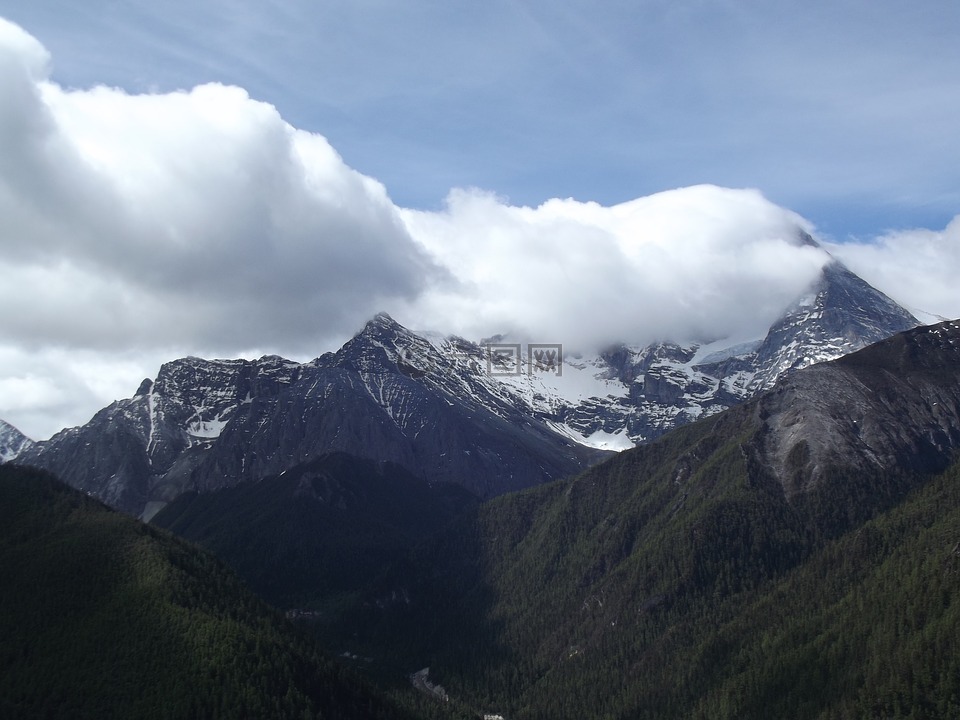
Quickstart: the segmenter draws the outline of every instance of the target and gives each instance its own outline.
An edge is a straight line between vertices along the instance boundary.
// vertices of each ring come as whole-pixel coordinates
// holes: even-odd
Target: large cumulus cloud
[[[348,331],[383,304],[416,297],[440,272],[406,231],[381,184],[348,168],[323,137],[290,127],[272,106],[252,100],[242,89],[214,84],[162,95],[131,95],[116,89],[67,90],[49,81],[49,58],[40,44],[16,26],[0,20],[0,155],[0,213],[5,219],[0,238],[0,304],[19,311],[0,315],[0,332],[27,341],[119,348],[134,344],[166,347],[201,345],[227,350],[274,343],[303,352],[323,339]]]

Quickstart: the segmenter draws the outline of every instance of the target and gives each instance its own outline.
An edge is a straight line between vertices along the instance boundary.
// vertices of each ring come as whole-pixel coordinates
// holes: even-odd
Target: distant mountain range
[[[270,355],[256,360],[206,360],[190,357],[164,364],[155,380],[145,379],[133,397],[110,404],[84,426],[64,430],[45,442],[31,443],[19,439],[13,428],[0,429],[3,457],[50,470],[70,484],[126,512],[147,518],[185,491],[205,492],[274,475],[333,451],[398,465],[430,483],[456,482],[483,499],[575,474],[614,451],[649,441],[674,428],[733,406],[768,388],[786,372],[840,356],[918,324],[916,318],[837,262],[829,261],[814,284],[774,323],[764,337],[731,347],[723,342],[663,342],[645,346],[620,344],[592,357],[564,355],[562,346],[515,344],[499,338],[475,343],[455,336],[412,332],[381,313],[338,351],[301,364]],[[814,242],[802,233],[798,242]]]

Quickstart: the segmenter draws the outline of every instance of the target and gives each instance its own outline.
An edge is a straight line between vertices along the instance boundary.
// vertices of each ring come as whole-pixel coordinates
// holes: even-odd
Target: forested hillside
[[[668,522],[648,538],[629,518],[637,516],[633,502],[602,504],[578,494],[577,486],[558,484],[551,499],[529,493],[482,511],[470,533],[450,536],[426,558],[422,614],[410,617],[396,612],[368,638],[376,644],[401,622],[410,621],[410,633],[393,647],[399,654],[416,647],[451,693],[516,718],[916,718],[954,718],[960,713],[960,661],[955,650],[960,624],[960,467],[954,465],[896,506],[829,542],[807,542],[776,506],[733,496],[688,526],[671,531]],[[590,520],[577,524],[572,507],[591,504]],[[433,627],[429,637],[414,628]]]
[[[0,665],[0,717],[13,718],[397,718],[412,717],[333,662],[326,659],[277,612],[252,595],[221,562],[176,538],[111,510],[42,472],[3,465],[0,469]]]

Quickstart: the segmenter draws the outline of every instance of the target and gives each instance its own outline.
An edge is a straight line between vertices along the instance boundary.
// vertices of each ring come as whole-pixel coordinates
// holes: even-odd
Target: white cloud
[[[93,343],[104,348],[121,348],[134,336],[139,343],[158,346],[202,344],[230,349],[268,342],[304,350],[330,336],[350,330],[385,303],[413,298],[439,273],[406,232],[383,186],[347,167],[323,137],[294,129],[269,105],[250,99],[242,89],[214,84],[162,95],[131,95],[117,89],[66,90],[46,79],[48,60],[42,48],[15,25],[0,23],[0,86],[5,96],[0,108],[0,213],[6,220],[0,239],[0,270],[12,280],[0,288],[0,304],[19,310],[0,317],[0,329],[39,341]],[[79,329],[65,334],[64,325]]]
[[[922,229],[891,232],[869,242],[853,242],[829,245],[830,252],[839,258],[855,272],[916,314],[923,316],[938,316],[950,319],[960,318],[960,293],[957,289],[960,276],[960,216],[956,216],[942,231]]]

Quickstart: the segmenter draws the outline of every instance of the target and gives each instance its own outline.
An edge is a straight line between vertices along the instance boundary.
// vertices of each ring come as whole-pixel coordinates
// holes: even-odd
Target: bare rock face
[[[917,320],[908,312],[854,274],[837,261],[831,261],[824,268],[816,283],[771,329],[755,354],[754,365],[756,369],[748,385],[754,392],[769,389],[784,373],[821,362],[834,359],[916,326]]]
[[[780,382],[773,391],[757,400],[756,413],[764,428],[762,452],[789,497],[816,486],[826,469],[840,465],[866,474],[892,468],[921,473],[936,472],[946,467],[955,457],[960,444],[960,322],[953,321],[909,331],[830,363],[811,367]]]
[[[36,443],[19,455],[16,461],[50,470],[67,483],[127,512],[139,515],[150,501],[167,501],[183,490],[198,459],[214,442],[235,413],[259,393],[273,393],[286,386],[297,376],[299,365],[273,355],[255,360],[207,360],[191,357],[164,364],[155,380],[145,379],[133,397],[117,401],[100,411],[85,426],[65,429],[47,441]]]

